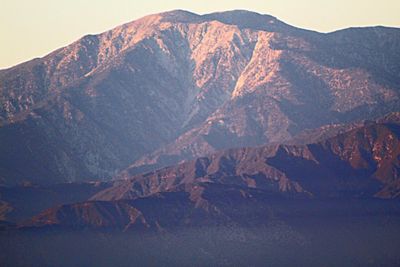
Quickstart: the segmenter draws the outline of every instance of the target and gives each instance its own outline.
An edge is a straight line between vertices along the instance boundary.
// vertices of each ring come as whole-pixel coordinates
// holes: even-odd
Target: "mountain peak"
[[[149,165],[163,166],[230,147],[261,145],[270,142],[283,142],[302,132],[327,125],[375,118],[392,111],[399,111],[399,44],[398,31],[364,30],[327,35],[294,28],[270,16],[243,10],[237,10],[201,15],[181,10],[150,15],[99,34],[85,37],[40,59],[0,72],[0,155],[1,183],[55,181],[53,177],[59,177],[60,181],[107,178],[114,176],[116,170],[125,169],[133,163],[142,169]]]
[[[260,30],[277,31],[283,27],[286,28],[290,26],[280,21],[275,17],[268,15],[260,14],[256,12],[244,10],[230,10],[232,11],[219,12],[203,15],[202,17],[207,20],[217,20],[225,24],[237,25],[240,28],[248,28],[256,30]]]
[[[270,15],[260,14],[256,12],[245,10],[233,10],[221,12],[217,12],[201,15],[184,10],[178,9],[150,15],[132,22],[134,24],[143,23],[143,21],[152,22],[186,23],[200,23],[210,21],[218,21],[225,24],[238,26],[240,28],[247,28],[255,30],[280,31],[283,29],[287,30],[292,27],[277,19],[277,18]]]
[[[214,12],[209,14],[205,14],[204,16],[209,17],[228,18],[236,18],[236,19],[240,18],[244,19],[255,18],[265,18],[267,17],[277,19],[274,17],[269,15],[257,13],[257,12],[241,9],[234,9],[236,10],[231,10],[219,12]]]
[[[162,21],[166,21],[176,23],[194,22],[199,20],[201,16],[199,15],[185,10],[177,9],[178,10],[173,10],[165,12],[160,13],[158,14],[162,19]]]

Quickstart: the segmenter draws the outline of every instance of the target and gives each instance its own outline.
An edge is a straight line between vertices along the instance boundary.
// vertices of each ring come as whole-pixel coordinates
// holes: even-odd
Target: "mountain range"
[[[104,227],[117,226],[123,230],[133,226],[160,228],[194,223],[200,225],[206,220],[212,222],[229,221],[230,223],[249,222],[247,213],[254,212],[252,223],[267,221],[264,216],[268,215],[265,203],[273,199],[293,200],[348,199],[371,199],[376,198],[391,199],[400,197],[400,121],[395,122],[387,118],[385,123],[371,123],[317,143],[305,145],[277,145],[234,149],[218,152],[207,157],[203,157],[174,166],[143,174],[130,176],[128,169],[122,179],[104,184],[87,201],[59,206],[48,209],[31,220],[26,226],[77,226]],[[242,214],[232,221],[233,217],[231,213]],[[400,119],[398,114],[396,120]]]
[[[43,57],[0,71],[0,249],[21,251],[22,239],[38,234],[40,240],[49,234],[95,233],[94,243],[103,242],[105,232],[163,234],[193,229],[222,230],[224,240],[240,229],[251,229],[267,237],[280,232],[279,240],[304,247],[307,242],[299,232],[312,236],[312,227],[332,226],[334,237],[343,235],[340,229],[371,227],[376,242],[383,244],[393,266],[400,262],[398,251],[390,245],[400,240],[398,229],[400,182],[400,29],[383,27],[350,28],[330,33],[322,33],[296,28],[273,17],[243,10],[238,10],[200,15],[180,10],[146,16],[97,35],[88,35]],[[33,259],[19,265],[17,257],[9,266],[30,266]],[[387,226],[394,241],[389,242],[381,225]],[[363,258],[355,265],[366,266],[371,263]],[[43,266],[64,266],[44,261]],[[0,254],[0,263],[10,260]],[[209,257],[219,257],[206,249]],[[202,238],[200,233],[193,240]]]
[[[201,15],[178,10],[148,16],[97,35],[89,35],[44,57],[30,61],[0,72],[0,179],[5,186],[27,183],[47,184],[111,178],[129,166],[137,168],[136,173],[153,170],[185,160],[203,156],[222,149],[285,142],[307,130],[374,119],[399,110],[399,69],[400,29],[378,27],[370,28],[353,28],[326,34],[299,29],[286,24],[271,16],[245,11],[234,11]]]

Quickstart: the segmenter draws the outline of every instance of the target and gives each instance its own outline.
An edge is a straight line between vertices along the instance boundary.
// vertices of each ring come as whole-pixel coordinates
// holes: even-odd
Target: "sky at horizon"
[[[381,26],[400,27],[400,0],[383,0],[379,1],[363,0],[337,0],[333,1],[313,0],[248,0],[244,1],[230,0],[213,0],[191,1],[175,0],[171,1],[101,0],[0,0],[1,11],[0,16],[0,69],[4,69],[37,57],[41,57],[61,47],[65,46],[87,34],[95,34],[108,30],[126,22],[134,20],[146,15],[176,9],[183,9],[200,14],[236,9],[244,9],[264,14],[270,14],[287,23],[298,27],[323,32],[328,32],[349,27]]]

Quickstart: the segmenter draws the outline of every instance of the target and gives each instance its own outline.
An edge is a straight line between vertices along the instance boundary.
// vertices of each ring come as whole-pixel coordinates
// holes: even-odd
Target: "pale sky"
[[[245,9],[264,14],[272,15],[289,24],[303,28],[326,32],[354,26],[374,26],[379,25],[400,27],[400,0],[332,0],[328,1],[322,0],[213,0],[189,1],[175,0],[171,1],[137,0],[0,0],[0,70],[37,57],[41,57],[58,48],[65,46],[85,35],[99,33],[107,30],[126,22],[134,20],[146,15],[176,9],[184,9],[200,14],[236,9]]]

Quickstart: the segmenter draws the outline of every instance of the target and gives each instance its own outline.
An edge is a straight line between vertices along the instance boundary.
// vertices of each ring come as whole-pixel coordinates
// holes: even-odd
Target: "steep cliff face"
[[[87,36],[46,56],[0,72],[0,177],[3,184],[13,184],[25,181],[44,183],[110,178],[133,162],[138,171],[175,163],[180,160],[208,154],[216,150],[240,146],[256,145],[287,140],[301,131],[335,123],[344,123],[373,118],[391,111],[398,111],[400,31],[396,29],[382,28],[351,29],[329,34],[321,34],[294,28],[272,17],[244,11],[223,12],[201,16],[183,11],[174,11],[145,17],[98,35]]]
[[[211,152],[226,148],[286,142],[303,131],[335,124],[347,124],[366,119],[373,119],[392,111],[397,111],[399,106],[399,89],[397,81],[399,80],[399,65],[393,59],[398,60],[399,42],[399,29],[379,28],[350,29],[323,35],[291,28],[283,30],[258,31],[257,40],[250,59],[237,80],[229,99],[198,126],[185,132],[174,141],[150,154],[143,157],[131,165],[138,173],[177,163],[181,160],[207,155]],[[391,59],[386,53],[392,54]]]

